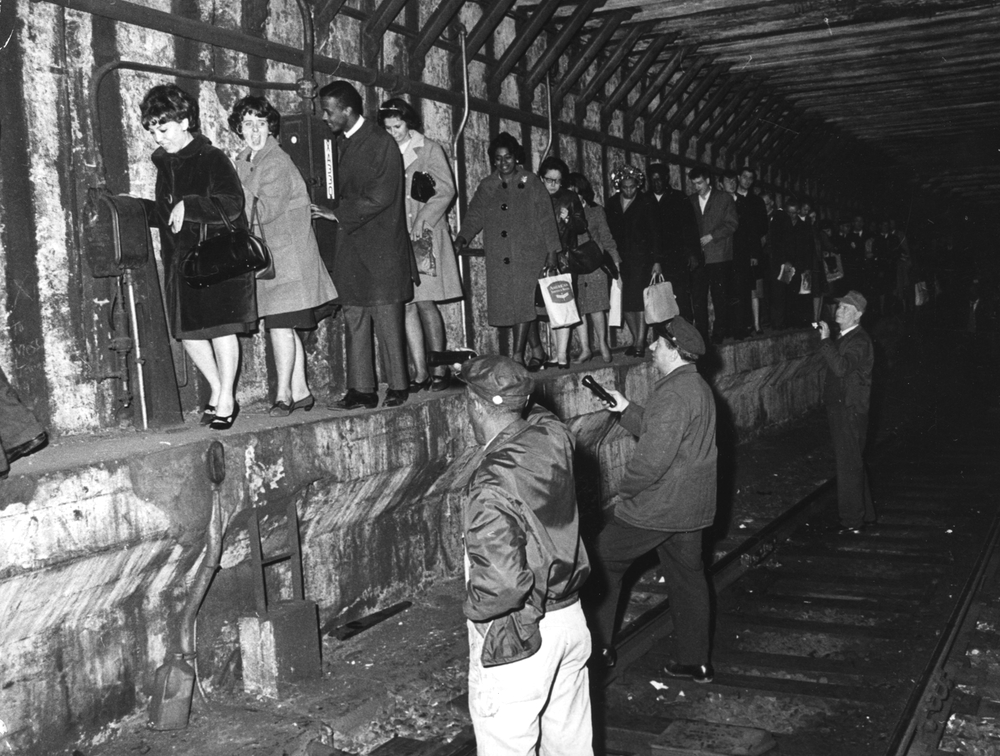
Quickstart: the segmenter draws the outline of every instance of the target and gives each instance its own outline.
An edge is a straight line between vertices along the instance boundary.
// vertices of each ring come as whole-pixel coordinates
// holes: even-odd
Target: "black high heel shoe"
[[[233,412],[228,416],[223,416],[215,415],[209,425],[209,429],[219,431],[227,430],[231,428],[240,411],[240,407],[238,402],[234,402]]]
[[[216,415],[216,407],[212,405],[206,404],[199,422],[203,426],[209,426]]]
[[[428,390],[432,383],[432,376],[428,375],[426,379],[422,381],[411,380],[409,386],[409,394],[415,394],[421,391]]]

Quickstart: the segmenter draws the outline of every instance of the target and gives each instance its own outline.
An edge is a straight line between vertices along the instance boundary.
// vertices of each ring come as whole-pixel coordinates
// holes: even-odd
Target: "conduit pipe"
[[[239,32],[184,18],[165,12],[139,6],[126,0],[35,0],[114,20],[294,66],[301,66],[302,51],[293,47],[268,41]],[[368,68],[325,56],[314,56],[314,72],[349,79],[364,84],[456,106],[462,104],[462,94],[403,77],[394,73]],[[574,124],[565,123],[560,127],[564,134],[642,155],[655,154],[679,165],[690,167],[703,166],[701,162],[626,139]],[[470,96],[469,107],[479,112],[541,128],[548,126],[546,118],[518,108]]]
[[[452,165],[453,179],[456,190],[455,214],[456,220],[456,232],[461,229],[461,201],[459,159],[459,145],[469,116],[469,87],[467,53],[466,43],[467,31],[464,25],[460,25],[459,38],[461,55],[463,92],[463,112],[452,142]],[[462,310],[463,343],[469,345],[469,337],[471,330],[470,324],[472,317],[471,311],[466,305]],[[463,284],[469,281],[469,263],[465,256],[459,255],[460,276]]]
[[[545,86],[546,90],[547,104],[548,140],[544,151],[539,162],[543,162],[550,152],[553,140],[554,131],[550,77],[546,72],[546,81]]]

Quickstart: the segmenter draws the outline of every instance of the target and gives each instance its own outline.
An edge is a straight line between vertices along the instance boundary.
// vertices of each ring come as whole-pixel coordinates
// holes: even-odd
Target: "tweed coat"
[[[314,308],[336,298],[337,292],[320,257],[317,241],[311,224],[310,199],[304,180],[291,159],[272,136],[268,136],[264,146],[256,156],[252,156],[249,146],[239,154],[236,161],[236,169],[245,190],[247,219],[251,220],[253,200],[257,198],[257,218],[274,261],[275,277],[270,280],[257,280],[258,312],[261,317]]]
[[[536,320],[535,294],[538,278],[548,255],[560,251],[561,245],[550,198],[541,181],[536,175],[518,167],[513,175],[503,180],[497,171],[481,180],[467,211],[459,236],[470,241],[482,230],[486,261],[487,311],[489,324],[493,326],[509,326]]]
[[[338,142],[339,154],[340,202],[335,212],[338,221],[336,249],[331,274],[342,305],[365,307],[407,302],[413,297],[413,283],[419,279],[406,225],[404,199],[404,169],[398,145],[385,131],[366,118],[350,139],[340,135]]]
[[[704,212],[702,212],[699,195],[695,193],[689,197],[699,226],[699,238],[711,234],[714,239],[703,247],[705,263],[712,264],[733,260],[733,238],[739,223],[735,202],[729,194],[714,188],[709,195]]]
[[[405,170],[405,197],[407,228],[411,235],[415,226],[421,225],[432,230],[432,248],[437,268],[435,276],[422,275],[419,284],[415,286],[413,301],[433,301],[438,302],[460,298],[464,296],[447,217],[447,213],[456,193],[453,179],[444,150],[438,143],[425,137],[420,132],[410,131],[411,138],[403,155]],[[418,171],[429,174],[435,180],[435,194],[424,204],[411,197],[413,174]]]
[[[602,267],[591,273],[577,277],[577,302],[578,310],[581,315],[607,311],[610,307],[609,287],[610,283],[608,272]],[[609,229],[604,208],[597,204],[584,206],[588,227],[588,236],[594,241],[612,258],[616,266],[621,266],[621,260],[614,237]]]
[[[608,225],[615,239],[621,260],[622,302],[624,311],[635,312],[644,310],[643,291],[649,284],[653,264],[662,261],[655,203],[645,193],[638,193],[627,209],[622,211],[622,193],[615,193],[607,203],[606,210]]]
[[[247,224],[243,211],[244,197],[240,180],[230,159],[203,135],[197,132],[190,143],[176,153],[168,153],[161,146],[150,156],[157,170],[155,197],[149,209],[150,224],[160,231],[167,315],[171,333],[174,339],[205,339],[248,330],[257,319],[255,279],[251,272],[203,289],[192,288],[183,281],[181,268],[184,257],[199,241],[202,222],[207,224],[207,236],[215,236],[226,229],[213,198],[218,200],[234,226],[245,228]],[[185,213],[182,228],[175,235],[170,228],[169,219],[172,209],[179,201],[184,203]]]

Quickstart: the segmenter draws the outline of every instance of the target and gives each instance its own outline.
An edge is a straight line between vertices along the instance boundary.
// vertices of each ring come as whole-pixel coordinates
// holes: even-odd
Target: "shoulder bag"
[[[420,171],[414,171],[411,182],[411,198],[419,202],[424,203],[430,200],[436,193],[436,183],[433,177],[428,173]]]
[[[213,197],[211,201],[215,204],[227,229],[216,236],[207,237],[207,224],[201,224],[201,240],[188,253],[182,262],[182,274],[186,283],[193,288],[206,288],[238,276],[265,270],[272,264],[270,252],[262,239],[253,235],[246,229],[234,227],[218,199]]]

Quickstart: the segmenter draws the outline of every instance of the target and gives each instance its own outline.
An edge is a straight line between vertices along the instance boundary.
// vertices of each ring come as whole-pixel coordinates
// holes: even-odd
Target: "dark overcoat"
[[[662,261],[656,216],[656,204],[647,194],[638,193],[627,209],[622,210],[622,193],[615,193],[607,203],[606,210],[608,225],[615,239],[621,260],[622,302],[624,311],[635,312],[644,310],[643,291],[649,284],[653,264]]]
[[[340,203],[335,212],[338,219],[337,244],[331,273],[342,305],[365,307],[406,302],[412,298],[414,281],[419,279],[406,225],[406,216],[403,196],[404,168],[398,145],[383,129],[366,119],[351,138],[339,138]]]
[[[176,339],[204,339],[244,330],[257,320],[254,274],[242,275],[204,289],[194,289],[183,281],[181,268],[184,257],[199,241],[202,222],[207,224],[208,237],[225,231],[225,225],[213,198],[219,201],[234,226],[246,228],[247,223],[244,213],[244,196],[240,180],[230,159],[203,134],[195,134],[192,141],[177,153],[168,153],[161,146],[151,156],[158,171],[150,221],[160,232],[167,314],[172,336]],[[180,231],[174,234],[169,225],[170,212],[179,201],[184,203],[184,222]]]
[[[550,198],[540,179],[534,174],[518,168],[513,175],[503,180],[496,171],[481,181],[465,215],[459,235],[469,242],[482,230],[486,264],[488,324],[498,327],[533,321],[536,317],[535,292],[538,278],[549,254],[560,250],[561,245]]]

